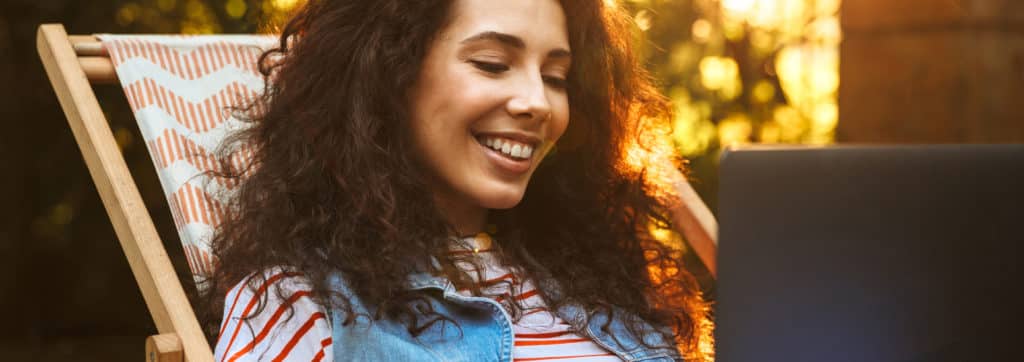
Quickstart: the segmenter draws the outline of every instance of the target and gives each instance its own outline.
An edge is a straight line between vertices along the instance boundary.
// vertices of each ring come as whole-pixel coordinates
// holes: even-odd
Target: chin
[[[478,199],[481,206],[488,209],[510,209],[518,205],[521,201],[524,195],[524,190],[519,191],[498,191],[490,193]]]

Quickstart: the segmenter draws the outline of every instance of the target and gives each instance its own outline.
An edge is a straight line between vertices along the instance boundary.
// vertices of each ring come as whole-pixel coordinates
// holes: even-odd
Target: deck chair
[[[260,51],[274,44],[273,36],[162,36],[68,35],[62,24],[44,24],[38,28],[37,49],[124,251],[158,331],[146,340],[147,361],[212,361],[212,353],[140,195],[93,90],[91,84],[120,84],[124,90],[157,171],[179,233],[190,269],[196,278],[209,273],[213,266],[206,242],[223,209],[214,188],[233,186],[204,180],[200,174],[217,166],[212,151],[237,121],[230,116],[229,107],[255,95],[264,84],[254,66]],[[714,277],[716,273],[717,226],[711,212],[681,175],[678,182],[679,203],[672,209],[673,222]]]

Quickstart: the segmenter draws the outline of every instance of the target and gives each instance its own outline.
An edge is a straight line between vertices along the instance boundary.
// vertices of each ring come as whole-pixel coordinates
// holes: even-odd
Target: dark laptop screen
[[[1024,238],[1024,145],[847,147],[729,151],[723,156],[720,172],[719,208],[720,238],[716,341],[718,361],[987,361],[1024,360],[1024,297],[1024,274],[1021,270]]]

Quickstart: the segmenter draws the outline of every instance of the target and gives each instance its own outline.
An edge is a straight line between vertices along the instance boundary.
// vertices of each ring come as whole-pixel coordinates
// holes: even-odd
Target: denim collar
[[[624,317],[625,311],[615,307],[610,323],[608,314],[599,312],[591,313],[583,332],[596,343],[606,349],[613,352],[625,361],[656,360],[682,360],[681,356],[673,343],[666,341],[665,334],[667,330],[659,330],[645,322],[642,327],[645,341],[652,347],[645,346],[640,339],[628,331]],[[573,325],[581,325],[588,313],[580,304],[570,303],[562,306],[557,311],[558,315]]]
[[[660,359],[673,360],[682,360],[674,344],[666,340],[665,334],[666,330],[660,330],[648,324],[644,324],[645,341],[654,348],[645,347],[638,337],[633,337],[626,328],[626,324],[622,317],[626,314],[623,310],[616,308],[613,312],[611,323],[606,313],[593,313],[582,331],[596,343],[627,361]],[[454,292],[455,288],[447,278],[423,272],[408,275],[406,285],[411,290],[437,289],[447,294]],[[575,303],[569,303],[560,307],[556,312],[559,316],[571,324],[579,327],[587,316],[585,308]],[[561,289],[555,281],[551,280],[538,281],[537,285],[553,296],[558,297],[561,293]],[[608,331],[604,329],[606,323]]]
[[[446,278],[425,272],[419,272],[408,275],[406,282],[406,286],[409,290],[438,289],[444,291],[455,290],[451,282]]]

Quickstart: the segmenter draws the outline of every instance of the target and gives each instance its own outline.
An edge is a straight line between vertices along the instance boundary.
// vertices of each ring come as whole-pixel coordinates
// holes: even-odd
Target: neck
[[[473,236],[484,231],[488,212],[486,208],[481,207],[470,202],[460,202],[445,198],[437,198],[437,204],[441,211],[443,217],[454,227],[458,237]]]

